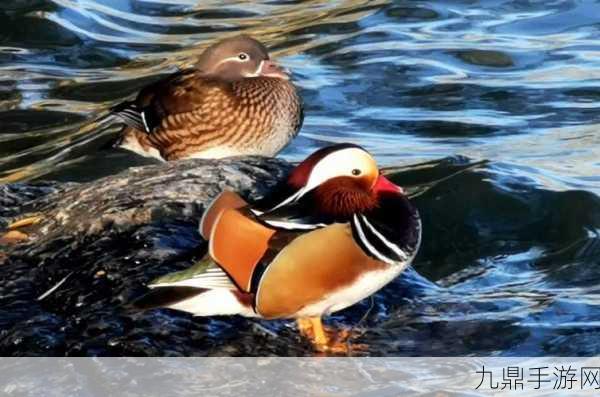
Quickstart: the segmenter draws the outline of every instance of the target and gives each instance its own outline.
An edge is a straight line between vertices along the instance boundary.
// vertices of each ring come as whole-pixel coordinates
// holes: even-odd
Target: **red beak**
[[[380,174],[373,188],[374,191],[378,193],[384,192],[396,194],[404,194],[404,190],[400,186],[396,185],[386,178],[381,174]]]
[[[260,69],[258,74],[261,76],[279,78],[286,80],[290,79],[289,73],[286,69],[281,67],[275,62],[271,60],[264,60],[261,64]]]

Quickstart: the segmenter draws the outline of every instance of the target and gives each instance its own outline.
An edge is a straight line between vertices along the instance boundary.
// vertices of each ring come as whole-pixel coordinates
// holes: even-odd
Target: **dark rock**
[[[187,267],[204,254],[205,244],[198,234],[197,225],[203,210],[218,193],[227,188],[237,191],[251,201],[259,198],[284,177],[290,168],[288,163],[274,159],[247,158],[221,161],[184,161],[137,168],[90,183],[58,185],[54,183],[19,184],[0,186],[0,225],[4,226],[33,214],[41,216],[41,222],[21,229],[30,236],[24,243],[0,247],[0,355],[175,355],[208,354],[212,348],[218,348],[217,340],[212,341],[211,319],[194,319],[189,315],[168,310],[155,310],[145,313],[128,309],[127,303],[145,291],[144,284],[156,276]],[[60,286],[43,300],[37,300],[40,296],[61,282]],[[204,340],[190,348],[190,338]]]
[[[166,219],[191,219],[200,215],[206,205],[223,189],[230,188],[251,199],[259,197],[284,176],[290,166],[286,163],[272,159],[249,158],[245,160],[207,161],[201,160],[171,163],[145,167],[133,168],[126,172],[90,183],[59,185],[52,183],[42,183],[30,185],[8,185],[0,188],[0,201],[5,208],[0,214],[0,218],[6,223],[8,217],[15,219],[33,213],[43,213],[44,221],[35,228],[35,245],[40,246],[40,238],[45,241],[67,235],[90,236],[111,229],[115,231],[126,231],[134,227]]]
[[[4,185],[0,185],[0,222],[6,223],[7,218],[16,216],[20,213],[24,211],[31,202],[44,196],[49,194],[58,192],[67,189],[70,184],[61,185],[54,182],[39,182],[30,184],[19,183]],[[7,225],[0,223],[0,227]]]
[[[197,232],[198,220],[207,203],[224,188],[232,188],[251,200],[259,198],[284,176],[291,165],[277,160],[249,158],[220,161],[187,161],[138,168],[91,183],[58,185],[49,183],[0,186],[1,225],[32,215],[41,215],[41,222],[19,229],[30,236],[28,241],[0,247],[0,355],[188,356],[313,355],[315,351],[299,335],[292,321],[267,321],[238,317],[197,317],[167,309],[134,310],[129,303],[146,291],[145,284],[155,277],[189,267],[205,253],[206,245]],[[505,163],[474,162],[462,156],[387,169],[388,177],[406,189],[423,220],[423,243],[413,266],[372,297],[326,318],[330,326],[352,330],[354,342],[367,344],[369,356],[417,355],[428,356],[479,355],[599,355],[598,329],[588,327],[599,315],[591,301],[600,281],[600,242],[600,198],[591,192],[546,190],[511,172]],[[37,298],[58,285],[43,301]]]

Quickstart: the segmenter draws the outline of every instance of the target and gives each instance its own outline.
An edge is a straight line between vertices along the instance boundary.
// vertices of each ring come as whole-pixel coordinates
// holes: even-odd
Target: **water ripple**
[[[380,294],[375,317],[384,322],[364,337],[371,342],[382,341],[379,354],[465,354],[465,346],[483,354],[536,354],[572,352],[570,337],[598,335],[599,277],[597,273],[600,177],[600,2],[590,0],[518,0],[477,2],[458,0],[448,2],[339,0],[276,1],[116,0],[42,0],[30,2],[10,1],[0,6],[0,183],[45,178],[86,181],[149,162],[109,147],[120,127],[99,121],[108,108],[133,94],[142,86],[191,63],[212,40],[244,32],[263,40],[282,63],[291,68],[306,105],[306,123],[299,137],[282,153],[286,159],[299,160],[325,143],[351,141],[371,149],[382,165],[402,170],[397,180],[421,193],[416,199],[426,223],[426,241],[415,267],[431,281],[412,275],[409,289],[400,281]],[[586,352],[600,353],[600,347],[593,343]]]

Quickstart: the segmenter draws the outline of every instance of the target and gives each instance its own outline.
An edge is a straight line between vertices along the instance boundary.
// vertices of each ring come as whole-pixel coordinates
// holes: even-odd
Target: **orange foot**
[[[364,344],[353,344],[349,342],[352,336],[350,331],[346,329],[338,331],[332,328],[323,326],[320,316],[311,318],[302,318],[297,320],[298,328],[301,334],[311,341],[316,351],[323,353],[344,354],[348,355],[354,352],[360,352],[368,350],[368,346]]]

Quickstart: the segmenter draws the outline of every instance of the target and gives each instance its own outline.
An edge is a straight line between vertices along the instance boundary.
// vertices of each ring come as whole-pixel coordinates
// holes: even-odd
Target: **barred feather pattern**
[[[158,127],[148,135],[147,142],[156,148],[165,160],[173,160],[191,157],[202,157],[202,152],[215,148],[226,148],[236,153],[273,156],[285,147],[287,143],[297,135],[302,123],[302,103],[294,87],[290,82],[278,78],[259,77],[249,78],[229,84],[194,85],[193,81],[172,92],[171,102],[177,103],[177,95],[197,103],[186,103],[184,107],[190,110],[183,112],[172,112],[168,110],[169,103],[156,105],[165,115]]]

